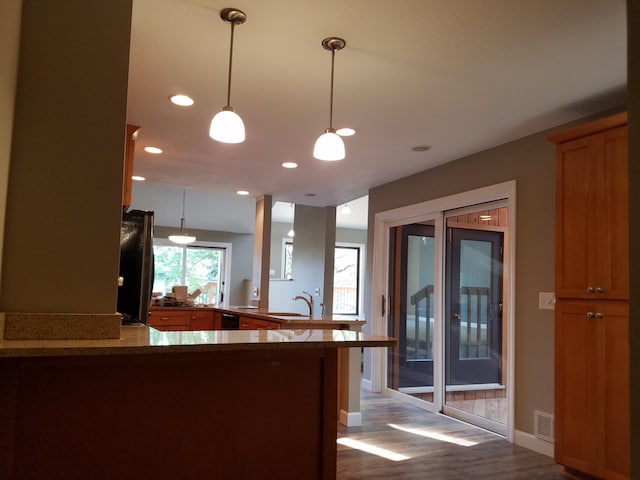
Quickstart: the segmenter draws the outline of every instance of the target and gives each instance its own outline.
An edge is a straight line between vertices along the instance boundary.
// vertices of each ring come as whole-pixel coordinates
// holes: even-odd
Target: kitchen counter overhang
[[[350,348],[357,347],[383,347],[395,344],[395,339],[348,330],[308,329],[255,330],[178,331],[172,332],[159,331],[150,326],[122,326],[120,339],[78,340],[0,340],[0,358],[19,357],[148,354],[154,354],[285,349]]]
[[[151,327],[122,327],[120,340],[76,341],[0,341],[0,446],[0,478],[96,479],[187,478],[336,479],[336,467],[338,350],[361,346],[382,347],[394,344],[396,340],[343,330],[196,331],[190,332],[160,332]]]

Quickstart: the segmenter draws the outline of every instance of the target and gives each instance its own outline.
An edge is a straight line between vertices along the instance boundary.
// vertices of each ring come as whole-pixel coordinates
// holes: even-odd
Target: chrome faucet
[[[313,317],[313,298],[311,294],[309,292],[303,291],[302,293],[309,296],[308,297],[308,298],[304,296],[297,296],[293,297],[293,300],[303,300],[307,305],[309,309],[309,317]]]

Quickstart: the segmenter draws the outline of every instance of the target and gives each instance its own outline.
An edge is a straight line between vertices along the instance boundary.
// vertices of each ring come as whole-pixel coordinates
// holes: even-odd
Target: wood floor
[[[452,480],[457,479],[474,480],[481,479],[492,480],[533,479],[556,480],[565,479],[561,474],[561,467],[555,464],[552,458],[512,444],[501,437],[458,421],[405,404],[381,395],[363,391],[361,403],[363,426],[347,428],[339,425],[338,441],[337,478],[341,480],[356,479],[407,479]]]

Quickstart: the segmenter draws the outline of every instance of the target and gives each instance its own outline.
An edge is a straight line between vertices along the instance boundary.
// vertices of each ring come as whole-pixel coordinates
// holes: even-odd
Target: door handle
[[[385,295],[382,295],[381,298],[381,316],[383,316],[384,317],[386,313],[386,306]]]
[[[460,320],[461,318],[461,314],[453,314],[452,317],[453,318],[457,320]]]

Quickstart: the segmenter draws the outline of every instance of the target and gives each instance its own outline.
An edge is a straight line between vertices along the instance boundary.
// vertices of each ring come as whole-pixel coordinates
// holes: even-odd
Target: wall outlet
[[[553,292],[539,292],[539,309],[545,309],[554,310],[556,301],[555,296]]]

